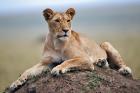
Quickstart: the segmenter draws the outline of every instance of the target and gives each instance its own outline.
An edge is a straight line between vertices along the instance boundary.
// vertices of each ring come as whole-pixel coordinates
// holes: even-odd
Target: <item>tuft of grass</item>
[[[87,93],[89,89],[90,90],[95,90],[96,87],[101,84],[101,83],[103,79],[103,78],[100,77],[96,72],[92,72],[92,73],[87,74],[87,77],[88,81],[86,85],[85,83],[85,87],[84,85],[81,90],[83,90],[80,92],[84,93]]]
[[[87,83],[87,87],[91,88],[89,89],[94,89],[100,84],[103,79],[94,72],[92,74],[88,74],[87,76],[89,80],[88,85]]]

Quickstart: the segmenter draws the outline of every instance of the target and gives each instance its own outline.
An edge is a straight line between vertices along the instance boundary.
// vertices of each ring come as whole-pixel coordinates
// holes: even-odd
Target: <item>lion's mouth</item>
[[[62,36],[67,37],[69,36],[66,34]]]
[[[68,37],[68,35],[66,34],[62,35],[58,35],[57,38],[66,37]]]

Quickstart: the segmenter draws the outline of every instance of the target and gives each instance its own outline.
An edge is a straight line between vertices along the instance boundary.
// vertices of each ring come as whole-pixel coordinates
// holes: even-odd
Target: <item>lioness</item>
[[[61,73],[65,73],[71,70],[71,68],[83,69],[90,70],[94,70],[94,65],[96,64],[101,67],[106,67],[110,66],[113,67],[113,64],[116,68],[115,69],[119,71],[121,74],[126,75],[131,74],[131,69],[128,67],[127,67],[119,53],[109,42],[105,42],[99,45],[95,42],[92,42],[86,38],[82,36],[78,33],[72,30],[71,26],[71,22],[75,14],[75,10],[73,8],[69,8],[67,11],[62,13],[56,12],[50,9],[46,9],[43,11],[43,15],[48,24],[49,29],[49,33],[47,35],[45,42],[44,50],[43,51],[43,55],[41,60],[38,64],[27,70],[14,82],[12,84],[10,87],[11,92],[12,91],[15,90],[19,86],[25,83],[30,77],[39,75],[41,73],[47,69],[47,67],[49,67],[52,75],[60,75]]]

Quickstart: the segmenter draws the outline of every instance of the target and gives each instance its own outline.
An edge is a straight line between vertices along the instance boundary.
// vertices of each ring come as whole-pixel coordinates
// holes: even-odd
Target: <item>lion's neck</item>
[[[68,40],[64,41],[54,38],[52,33],[49,33],[48,36],[49,43],[48,43],[51,47],[52,48],[56,50],[60,50],[63,49],[68,46],[68,45],[70,41]]]

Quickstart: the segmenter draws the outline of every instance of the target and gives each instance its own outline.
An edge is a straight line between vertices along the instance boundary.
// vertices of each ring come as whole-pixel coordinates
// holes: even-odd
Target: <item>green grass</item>
[[[90,91],[88,90],[93,90],[94,91],[97,86],[100,85],[100,84],[103,79],[104,78],[100,77],[94,70],[94,72],[87,74],[87,78],[88,80],[87,84],[84,85],[81,89],[81,93],[88,93]]]
[[[87,86],[85,87],[89,87],[91,89],[95,89],[100,83],[103,79],[94,72],[92,74],[88,75],[89,81]]]
[[[35,64],[40,60],[42,48],[43,48],[42,44],[36,43],[34,39],[34,41],[31,40],[25,41],[24,40],[19,42],[19,40],[15,41],[8,41],[0,42],[0,90],[2,90],[11,83],[18,78],[18,77],[21,73]],[[95,37],[95,39],[99,42],[108,41],[112,43],[119,51],[127,65],[131,67],[134,73],[134,76],[138,78],[140,78],[140,72],[139,74],[140,68],[140,40],[139,33],[135,34],[113,34],[107,35],[103,37],[100,35]]]

